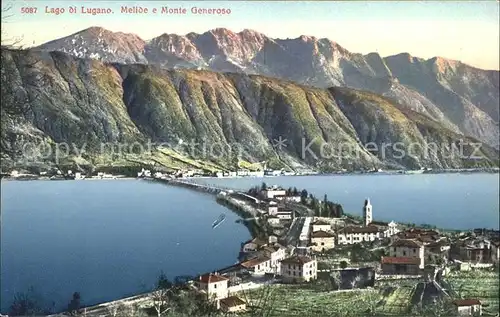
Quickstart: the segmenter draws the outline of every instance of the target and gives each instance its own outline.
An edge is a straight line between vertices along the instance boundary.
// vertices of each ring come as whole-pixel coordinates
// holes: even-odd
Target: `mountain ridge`
[[[47,52],[31,50],[11,50],[2,48],[2,163],[8,166],[35,164],[27,158],[37,158],[36,164],[53,164],[57,151],[52,150],[48,156],[34,153],[27,157],[24,152],[26,141],[37,149],[56,149],[62,143],[78,149],[85,148],[85,155],[67,155],[64,159],[65,164],[91,165],[148,164],[172,169],[198,166],[211,171],[233,169],[240,160],[255,162],[268,161],[270,167],[331,171],[340,169],[403,168],[417,168],[424,166],[438,168],[456,168],[468,166],[498,166],[498,151],[469,137],[464,136],[445,127],[441,123],[374,93],[347,88],[320,88],[264,76],[190,69],[166,69],[144,64],[105,63],[94,59],[84,59],[60,52]],[[141,146],[152,143],[151,151],[135,153],[132,148],[122,153],[103,151],[103,145],[135,144]],[[437,148],[427,151],[420,150],[398,158],[397,144],[408,150],[413,144],[422,149],[434,143]],[[448,147],[463,144],[459,155],[450,156]],[[470,157],[476,144],[480,145],[481,161]],[[221,148],[221,155],[206,155],[207,148],[213,150],[214,145]],[[284,140],[285,144],[277,146],[276,141]]]
[[[94,58],[107,62],[152,64],[161,67],[207,69],[220,72],[238,72],[250,74],[257,74],[289,80],[299,83],[322,88],[341,86],[365,90],[393,98],[408,107],[441,122],[452,130],[477,138],[497,148],[499,136],[499,72],[479,69],[459,61],[435,57],[427,59],[420,58],[404,53],[383,57],[375,52],[367,54],[352,53],[332,40],[303,35],[293,39],[274,39],[255,31],[246,29],[237,33],[225,28],[216,28],[200,34],[191,32],[185,35],[163,34],[147,41],[139,40],[133,35],[108,31],[102,28],[90,28],[61,39],[49,42],[38,47],[44,51],[58,50],[80,57]],[[106,33],[105,39],[96,37],[96,33]],[[88,43],[93,36],[93,44]]]

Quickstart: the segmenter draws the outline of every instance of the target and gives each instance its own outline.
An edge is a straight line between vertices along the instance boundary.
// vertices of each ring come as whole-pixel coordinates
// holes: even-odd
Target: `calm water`
[[[366,198],[370,198],[373,208],[374,218],[378,220],[407,222],[419,224],[427,223],[443,228],[465,229],[478,227],[499,228],[499,174],[420,174],[418,175],[349,175],[327,176],[302,176],[251,178],[227,178],[223,179],[215,178],[206,179],[200,178],[195,181],[212,184],[218,184],[234,188],[246,189],[264,182],[269,185],[278,184],[286,188],[291,187],[304,188],[321,199],[326,193],[329,200],[337,202],[343,205],[344,211],[361,216],[363,203]]]
[[[236,263],[240,243],[251,237],[245,227],[235,223],[237,216],[215,202],[214,197],[185,189],[133,180],[92,181],[2,181],[1,188],[2,217],[1,244],[1,311],[6,312],[15,293],[33,288],[46,302],[55,302],[58,307],[65,307],[74,292],[79,290],[86,305],[146,291],[153,286],[160,272],[164,271],[170,278],[180,275],[195,275]],[[226,214],[226,221],[214,230],[210,225],[222,212]]]
[[[178,275],[194,275],[235,263],[241,241],[250,238],[246,228],[235,223],[236,216],[216,203],[213,197],[185,189],[132,180],[111,180],[107,181],[36,181],[28,182],[2,181],[1,282],[1,296],[2,312],[6,311],[15,291],[26,291],[31,285],[46,302],[55,301],[59,307],[67,304],[73,292],[80,291],[85,304],[91,304],[145,291],[152,287],[160,271],[164,271],[171,278]],[[499,227],[499,176],[495,174],[442,174],[438,175],[387,175],[319,176],[226,179],[197,179],[197,181],[246,189],[262,182],[290,187],[305,188],[321,198],[326,193],[329,199],[341,203],[347,212],[361,214],[361,207],[366,196],[371,199],[375,218],[379,220],[426,223],[448,228]],[[227,215],[226,221],[214,231],[210,226],[222,211]]]

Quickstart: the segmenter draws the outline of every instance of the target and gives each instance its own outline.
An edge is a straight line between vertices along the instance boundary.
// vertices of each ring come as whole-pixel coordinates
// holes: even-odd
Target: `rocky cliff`
[[[280,78],[320,88],[342,86],[371,91],[394,99],[403,106],[437,120],[453,131],[472,136],[498,148],[499,132],[499,72],[478,69],[459,62],[438,57],[426,60],[405,53],[383,58],[377,52],[365,55],[352,53],[329,39],[303,36],[293,39],[273,39],[252,30],[244,30],[238,33],[222,28],[211,30],[201,34],[192,33],[185,35],[163,34],[146,42],[131,34],[116,33],[94,27],[42,45],[41,49],[49,51],[58,50],[80,57],[94,58],[107,62],[132,63],[147,63],[170,68],[200,68],[223,72],[239,72]]]
[[[90,165],[147,163],[173,168],[193,166],[211,170],[231,169],[240,161],[267,161],[270,167],[312,168],[324,170],[384,167],[452,167],[497,165],[498,152],[489,146],[455,132],[440,121],[412,110],[394,100],[371,93],[345,88],[316,88],[263,76],[233,73],[226,74],[202,70],[173,70],[139,64],[105,63],[97,60],[77,58],[66,53],[2,49],[2,134],[1,143],[4,167],[14,164],[50,164],[56,160]]]

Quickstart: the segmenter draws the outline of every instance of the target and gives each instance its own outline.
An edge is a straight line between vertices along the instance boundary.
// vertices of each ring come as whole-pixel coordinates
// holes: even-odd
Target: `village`
[[[320,201],[306,191],[293,188],[285,189],[277,186],[263,184],[246,192],[219,189],[216,200],[237,212],[254,237],[250,240],[242,242],[238,263],[185,281],[183,287],[191,294],[201,294],[205,303],[221,314],[248,316],[293,316],[300,314],[307,316],[486,316],[498,316],[498,273],[500,236],[498,231],[482,229],[467,231],[440,230],[374,220],[374,208],[368,198],[359,204],[364,216],[357,217],[344,214],[341,208],[325,199]],[[89,316],[101,315],[112,307],[132,305],[151,311],[158,316],[168,316],[169,300],[158,295],[159,289],[149,294],[100,305],[85,310]],[[202,187],[193,183],[168,181],[170,185]],[[156,179],[164,181],[165,177]]]

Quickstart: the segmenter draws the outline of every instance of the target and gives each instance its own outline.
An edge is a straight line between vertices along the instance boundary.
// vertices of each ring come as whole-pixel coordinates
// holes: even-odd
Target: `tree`
[[[42,310],[39,303],[34,295],[33,287],[28,292],[20,293],[15,294],[13,301],[11,304],[10,309],[9,316],[18,316],[33,315],[40,314]]]
[[[169,300],[169,294],[170,290],[168,289],[166,289],[158,288],[152,292],[150,296],[153,306],[153,307],[156,312],[158,317],[160,317],[168,311],[170,310],[170,307],[167,307]]]
[[[334,288],[335,286],[337,290],[340,290],[341,284],[342,282],[341,275],[340,271],[336,270],[330,272],[330,279],[332,284],[334,284]],[[343,262],[345,262],[344,260]]]
[[[80,309],[81,309],[81,296],[79,292],[75,292],[69,304],[68,305],[68,312],[73,316],[77,315],[78,314]]]
[[[343,269],[347,268],[348,264],[346,261],[341,261],[340,264],[340,268]]]
[[[165,273],[162,271],[159,276],[158,278],[157,285],[157,289],[170,289],[173,285],[174,284],[170,281],[168,279]]]
[[[299,194],[298,189],[295,187],[294,187],[292,192],[293,196],[298,196]]]
[[[307,200],[308,194],[307,190],[305,189],[303,189],[300,194],[301,198],[301,203],[305,204]]]
[[[248,316],[263,317],[274,316],[275,314],[276,301],[279,300],[274,287],[270,285],[266,285],[256,289],[243,291],[242,294],[244,300],[247,304],[249,310],[247,313]]]

